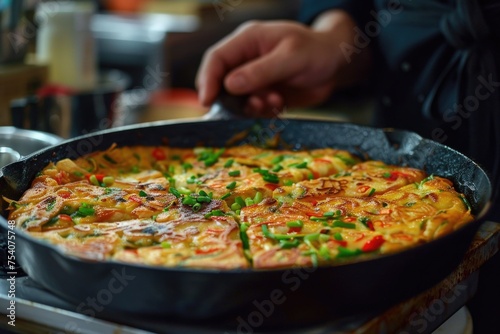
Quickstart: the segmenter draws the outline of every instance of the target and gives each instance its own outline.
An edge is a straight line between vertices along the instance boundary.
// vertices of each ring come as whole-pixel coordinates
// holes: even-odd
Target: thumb
[[[296,70],[296,62],[289,63],[289,53],[285,51],[282,46],[278,46],[270,52],[243,65],[230,72],[226,77],[224,81],[225,86],[228,92],[239,95],[252,93],[272,86],[280,83],[294,75]]]

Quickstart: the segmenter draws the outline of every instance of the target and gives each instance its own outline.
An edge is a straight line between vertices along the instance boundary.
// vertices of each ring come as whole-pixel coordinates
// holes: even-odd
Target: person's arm
[[[342,10],[331,10],[318,15],[310,27],[296,22],[288,21],[254,22],[247,23],[211,48],[204,56],[197,78],[200,101],[205,105],[209,105],[216,98],[222,82],[230,93],[240,95],[249,94],[248,107],[255,113],[269,112],[272,108],[281,108],[285,106],[301,106],[317,104],[325,100],[334,89],[353,83],[364,76],[369,66],[369,49],[347,56],[342,48],[354,45],[356,23],[348,13]]]

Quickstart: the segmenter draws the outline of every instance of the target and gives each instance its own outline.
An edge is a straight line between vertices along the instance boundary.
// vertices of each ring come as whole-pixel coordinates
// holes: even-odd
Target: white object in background
[[[40,26],[37,33],[37,61],[49,65],[49,83],[67,86],[79,91],[92,90],[96,83],[96,56],[94,39],[91,29],[91,23],[95,8],[92,2],[85,2],[59,1],[53,2],[47,1],[39,4],[36,13],[37,22]]]
[[[465,306],[460,309],[444,323],[438,328],[432,334],[473,334],[473,323],[471,315],[467,308]]]

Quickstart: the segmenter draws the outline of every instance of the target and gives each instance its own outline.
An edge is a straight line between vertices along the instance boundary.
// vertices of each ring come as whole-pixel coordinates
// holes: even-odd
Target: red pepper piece
[[[220,250],[220,248],[212,248],[208,249],[196,249],[195,252],[197,254],[208,254],[213,253]]]
[[[271,190],[272,191],[274,191],[276,188],[281,187],[277,184],[266,183],[265,186],[267,188]]]
[[[375,229],[372,221],[368,221],[367,224],[368,228],[372,231],[375,231]]]
[[[371,189],[371,187],[366,185],[358,187],[357,191],[361,193],[364,193],[370,189]]]
[[[72,194],[68,191],[60,191],[58,192],[58,196],[59,196],[66,199],[70,197],[71,195]]]
[[[290,227],[288,231],[288,233],[299,233],[301,231],[302,227]]]
[[[390,175],[387,179],[391,181],[395,181],[399,176],[404,177],[410,177],[412,176],[405,173],[398,171],[392,171],[391,173],[390,171]]]
[[[65,221],[72,222],[72,218],[69,215],[65,214],[59,214],[59,219]]]
[[[130,200],[139,204],[142,204],[143,203],[142,199],[135,195],[131,195],[129,198]]]
[[[333,239],[335,240],[331,240],[335,243],[343,247],[347,247],[347,241],[343,240],[337,240]]]
[[[372,252],[377,250],[382,246],[385,241],[385,239],[380,235],[373,237],[372,239],[368,241],[363,245],[362,250],[364,252]]]
[[[331,164],[333,163],[329,160],[321,158],[316,158],[312,160],[315,162],[319,162]]]
[[[157,160],[164,160],[166,159],[166,155],[164,151],[163,150],[159,148],[154,148],[152,152],[152,156]]]

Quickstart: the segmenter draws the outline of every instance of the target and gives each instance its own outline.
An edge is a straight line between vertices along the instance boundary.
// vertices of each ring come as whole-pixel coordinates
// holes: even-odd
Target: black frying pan
[[[30,277],[59,296],[75,304],[75,309],[85,314],[102,316],[120,313],[122,322],[133,322],[133,317],[149,317],[201,324],[221,321],[231,330],[243,329],[242,318],[253,329],[303,325],[323,321],[377,313],[430,287],[443,279],[459,264],[486,212],[492,192],[491,184],[483,170],[465,156],[449,148],[406,131],[386,130],[335,122],[274,119],[257,121],[252,120],[192,122],[182,123],[159,122],[100,132],[73,139],[37,153],[2,169],[0,188],[3,196],[16,199],[28,188],[36,173],[49,162],[67,157],[71,158],[97,150],[104,150],[114,143],[120,145],[159,145],[168,140],[169,145],[188,147],[200,144],[222,146],[236,133],[253,128],[254,132],[247,137],[246,142],[259,141],[278,132],[283,140],[294,148],[336,147],[369,158],[423,169],[430,173],[452,179],[458,190],[467,196],[477,217],[475,221],[442,238],[406,251],[361,262],[328,267],[285,270],[203,270],[180,268],[162,268],[110,262],[91,262],[63,254],[53,246],[32,238],[22,231],[16,231],[16,258]],[[89,301],[88,297],[97,299],[99,311]],[[0,223],[5,229],[6,221],[2,216]]]

